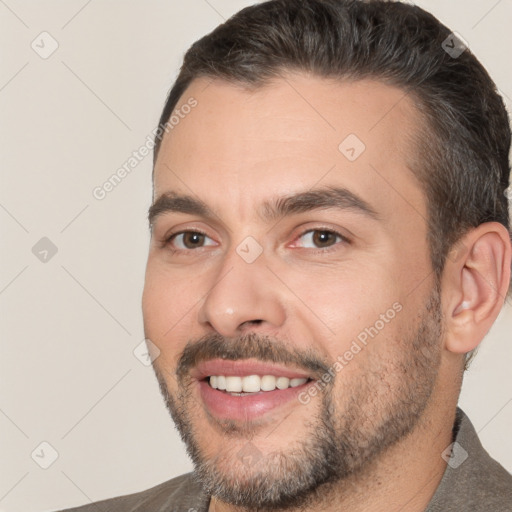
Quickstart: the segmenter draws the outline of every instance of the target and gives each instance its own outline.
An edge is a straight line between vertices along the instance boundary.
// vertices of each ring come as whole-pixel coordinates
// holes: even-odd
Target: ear
[[[511,242],[509,232],[501,223],[489,222],[480,225],[469,232],[456,243],[447,257],[441,283],[443,311],[445,322],[445,349],[459,355],[475,349],[490,329],[502,308],[509,288],[511,264]]]

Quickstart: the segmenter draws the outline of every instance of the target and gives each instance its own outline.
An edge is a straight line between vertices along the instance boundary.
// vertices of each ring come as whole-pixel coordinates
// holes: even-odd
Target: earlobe
[[[465,235],[460,244],[465,247],[457,261],[447,260],[443,278],[446,330],[445,348],[451,352],[461,354],[469,352],[477,347],[496,319],[503,305],[509,287],[511,258],[511,244],[507,229],[501,224],[493,222],[482,224]]]

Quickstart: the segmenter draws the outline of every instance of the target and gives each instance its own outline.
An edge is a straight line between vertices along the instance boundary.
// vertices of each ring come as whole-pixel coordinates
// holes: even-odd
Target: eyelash
[[[339,249],[339,244],[348,245],[352,242],[350,239],[341,233],[331,228],[323,227],[316,227],[305,230],[295,239],[297,240],[303,237],[309,233],[321,232],[322,233],[328,233],[340,238],[342,241],[336,242],[330,246],[323,248],[317,248],[313,249],[303,248],[315,254],[325,254]]]
[[[346,244],[350,244],[351,240],[339,232],[330,228],[318,227],[316,228],[308,229],[301,233],[296,238],[297,241],[309,233],[320,232],[330,233],[341,239],[341,242],[337,242],[333,245],[324,248],[306,249],[315,254],[320,253],[324,254],[337,249],[340,243]],[[177,236],[189,233],[196,233],[210,238],[204,231],[190,229],[177,232],[171,234],[162,241],[162,246],[169,248],[173,254],[178,253],[192,253],[204,247],[200,247],[196,249],[176,249],[172,247],[171,243]]]
[[[163,247],[169,247],[172,253],[191,253],[198,250],[196,249],[176,249],[172,247],[171,243],[175,237],[185,234],[190,233],[196,233],[204,236],[210,238],[205,232],[198,230],[188,229],[190,230],[185,230],[170,234],[170,235],[163,240]],[[197,248],[202,250],[202,247]]]

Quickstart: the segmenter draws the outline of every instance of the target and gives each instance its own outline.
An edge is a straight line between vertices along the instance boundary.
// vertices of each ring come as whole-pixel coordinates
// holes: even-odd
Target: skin
[[[193,96],[199,105],[164,137],[155,167],[154,200],[171,191],[200,198],[215,214],[214,218],[173,212],[164,213],[154,218],[143,299],[145,334],[161,351],[154,365],[172,397],[179,393],[175,369],[187,343],[215,333],[229,340],[251,333],[273,337],[291,349],[312,352],[324,361],[333,361],[348,350],[353,339],[397,302],[404,307],[336,377],[332,389],[338,416],[342,417],[348,406],[347,389],[357,393],[355,384],[371,382],[375,396],[371,419],[367,417],[363,427],[370,430],[373,419],[383,413],[388,396],[394,396],[403,381],[397,361],[401,361],[411,335],[416,332],[435,284],[427,245],[426,199],[411,170],[415,149],[410,135],[425,129],[411,99],[399,89],[374,81],[339,82],[293,73],[253,90],[216,80],[197,79],[179,100],[181,105]],[[458,257],[447,261],[440,283],[443,333],[432,352],[437,362],[429,400],[413,430],[355,474],[322,490],[325,501],[309,502],[307,510],[381,511],[423,511],[437,488],[447,463],[440,456],[451,441],[451,432],[462,378],[464,354],[478,345],[500,312],[510,277],[511,244],[505,227],[488,222],[464,235]],[[230,436],[206,413],[195,387],[187,413],[203,456],[210,461],[220,457],[219,469],[229,477],[240,473],[236,453],[250,441],[261,452],[263,464],[269,455],[308,437],[308,426],[321,408],[322,392],[305,405],[295,400],[244,426],[247,435]],[[350,210],[333,208],[299,213],[270,223],[261,214],[261,204],[270,199],[327,186],[345,187],[369,203],[379,219]],[[187,250],[182,238],[165,244],[169,234],[197,229],[208,235],[204,247]],[[367,148],[353,163],[337,147],[349,134],[356,134]],[[336,230],[351,242],[336,238],[331,247],[317,248],[306,230]],[[248,265],[235,250],[249,235],[259,242],[263,253]],[[210,510],[239,510],[215,497]],[[382,380],[368,381],[377,361],[382,361]],[[244,470],[244,477],[250,479],[251,471]],[[361,407],[362,417],[371,409]]]

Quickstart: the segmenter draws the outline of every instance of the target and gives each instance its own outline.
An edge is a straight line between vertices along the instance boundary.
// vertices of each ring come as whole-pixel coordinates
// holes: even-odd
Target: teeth
[[[225,376],[217,376],[216,379],[217,389],[222,390],[226,390],[226,380]]]
[[[276,377],[268,375],[266,375],[261,378],[261,390],[264,391],[271,391],[275,390],[276,386]]]
[[[235,376],[227,376],[226,379],[226,391],[229,392],[242,392],[243,389],[242,378]]]
[[[283,390],[292,387],[297,387],[307,382],[308,378],[296,378],[290,379],[286,377],[277,377],[270,375],[259,376],[253,375],[241,377],[237,376],[210,376],[209,379],[210,386],[215,389],[224,390],[231,393],[255,393],[261,391],[272,391],[276,389]]]
[[[249,376],[246,376],[241,379],[242,383],[242,390],[245,392],[259,392],[260,390],[260,384],[261,380],[259,376],[257,375],[253,375]]]
[[[285,377],[278,377],[276,381],[276,387],[281,390],[286,389],[288,388],[290,383],[290,379]]]

